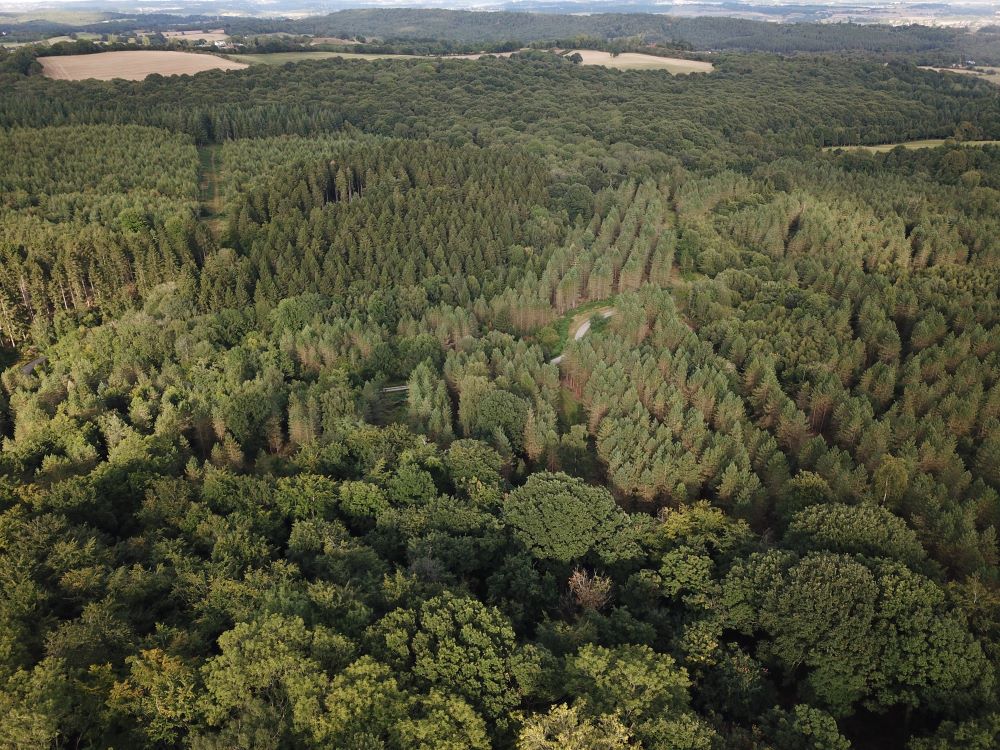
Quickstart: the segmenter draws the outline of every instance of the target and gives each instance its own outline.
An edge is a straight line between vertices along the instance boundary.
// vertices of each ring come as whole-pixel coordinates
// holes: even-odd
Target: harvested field
[[[947,68],[927,66],[919,66],[924,70],[929,70],[942,73],[950,73],[975,77],[987,81],[996,85],[1000,85],[1000,67],[979,67],[971,69],[969,68]]]
[[[839,146],[825,147],[823,151],[866,151],[875,153],[891,151],[898,146],[911,150],[929,148],[934,148],[944,145],[949,141],[945,139],[924,139],[914,141],[868,146],[857,145],[849,146]],[[972,140],[953,142],[960,146],[971,147],[994,145],[1000,145],[1000,140]]]
[[[166,76],[197,73],[213,69],[232,70],[248,67],[243,63],[236,62],[211,55],[171,51],[117,51],[83,55],[56,56],[37,58],[42,66],[44,75],[50,78],[62,80],[79,80],[90,79],[107,80],[116,79],[141,80],[154,73]]]
[[[614,57],[609,52],[590,50],[573,50],[566,53],[567,55],[578,54],[583,58],[582,65],[598,65],[620,69],[637,70],[664,69],[672,74],[709,73],[715,69],[712,63],[694,60],[662,57],[639,53],[622,53]]]
[[[298,52],[266,53],[260,54],[229,54],[227,58],[250,64],[260,64],[279,65],[291,62],[298,62],[339,58],[350,60],[371,60],[388,59],[403,60],[426,59],[478,59],[486,53],[443,56],[439,55],[431,55],[427,56],[417,55],[337,52],[329,51],[302,51]],[[495,56],[502,57],[508,56],[512,53],[499,53]]]
[[[229,37],[222,28],[207,32],[195,31],[172,31],[162,32],[164,37],[171,40],[181,40],[195,42],[199,41],[214,42],[227,40]]]

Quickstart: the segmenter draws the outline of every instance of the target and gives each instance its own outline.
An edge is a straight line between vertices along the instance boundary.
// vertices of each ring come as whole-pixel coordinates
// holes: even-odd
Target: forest
[[[69,34],[117,35],[136,31],[199,30],[223,27],[228,34],[272,47],[287,45],[293,36],[376,42],[383,48],[404,51],[425,49],[438,53],[487,50],[506,51],[523,45],[577,47],[613,44],[615,48],[653,45],[701,51],[762,52],[785,55],[839,54],[880,59],[904,60],[923,65],[952,65],[974,59],[978,64],[1000,64],[1000,26],[988,26],[972,30],[951,26],[891,25],[840,23],[787,23],[719,17],[684,17],[642,12],[573,14],[410,9],[404,8],[355,8],[312,17],[266,18],[234,15],[174,16],[163,13],[109,14],[105,20],[72,23],[42,20],[20,21],[0,15],[0,32],[13,41],[33,42]]]
[[[1000,742],[1000,146],[967,143],[1000,139],[1000,92],[985,81],[922,70],[907,60],[841,54],[836,28],[819,55],[732,51],[713,57],[715,73],[684,76],[581,66],[539,49],[477,60],[328,60],[132,81],[56,81],[32,74],[30,50],[0,54],[0,643],[0,748],[114,748],[432,750],[993,750]],[[938,148],[857,151],[848,146],[946,138]]]

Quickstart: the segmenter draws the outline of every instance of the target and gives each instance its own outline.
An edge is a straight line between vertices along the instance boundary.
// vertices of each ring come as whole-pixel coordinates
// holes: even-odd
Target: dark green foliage
[[[503,509],[504,520],[514,529],[515,535],[536,558],[564,563],[581,560],[590,556],[610,563],[635,553],[628,517],[615,505],[613,498],[606,490],[588,486],[581,481],[563,474],[536,473],[530,476],[526,484],[509,495]]]

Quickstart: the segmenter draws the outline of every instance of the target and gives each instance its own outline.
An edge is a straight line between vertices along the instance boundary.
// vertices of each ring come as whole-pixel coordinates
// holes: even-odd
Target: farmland
[[[925,139],[902,142],[865,146],[844,146],[826,147],[824,151],[849,150],[860,150],[875,153],[888,152],[899,146],[909,150],[936,148],[955,141],[951,139],[942,139]],[[1000,145],[1000,140],[972,140],[957,142],[957,145],[972,147],[992,145]]]
[[[173,41],[185,41],[194,42],[203,41],[213,43],[217,41],[224,41],[229,38],[223,29],[216,29],[205,33],[197,30],[177,31],[170,31],[162,32],[164,37]]]
[[[574,50],[563,54],[568,55],[576,53],[582,57],[582,64],[600,66],[626,70],[665,70],[672,74],[708,73],[715,69],[711,63],[694,60],[662,57],[638,53],[624,53],[614,56],[607,52],[588,50]],[[349,60],[404,59],[426,58],[475,59],[482,57],[483,53],[445,56],[422,56],[398,54],[376,54],[323,51],[304,51],[255,54],[227,55],[229,59],[251,64],[281,65],[286,63],[328,59],[338,57]],[[498,53],[501,58],[511,53]]]
[[[996,85],[1000,85],[1000,67],[955,68],[947,68],[924,66],[920,66],[925,70],[931,70],[943,73],[950,73],[975,77],[989,82]]]
[[[397,54],[357,53],[326,51],[303,51],[299,52],[288,52],[253,54],[235,54],[227,55],[228,59],[250,64],[280,65],[289,63],[338,58],[342,58],[346,60],[367,60],[392,59],[402,60],[417,59],[438,59],[443,56],[430,56]],[[483,54],[467,54],[465,55],[449,55],[446,59],[479,59]],[[500,53],[495,56],[507,56],[511,53]]]
[[[592,50],[574,50],[571,54],[575,53],[581,56],[583,65],[597,65],[625,70],[642,70],[661,69],[666,70],[672,74],[707,73],[714,71],[714,67],[711,63],[702,61],[662,57],[638,53],[622,53],[615,56],[608,52]]]
[[[152,74],[169,75],[193,74],[213,69],[232,70],[246,68],[245,64],[210,55],[170,51],[118,51],[84,55],[73,55],[38,58],[46,77],[61,80],[79,80],[90,79],[107,80],[116,79],[141,80]]]

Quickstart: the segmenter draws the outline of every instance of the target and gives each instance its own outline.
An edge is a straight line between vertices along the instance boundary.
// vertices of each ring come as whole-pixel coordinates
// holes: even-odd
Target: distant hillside
[[[729,18],[687,18],[641,13],[608,13],[585,16],[525,13],[398,9],[356,9],[297,20],[236,19],[228,26],[231,33],[258,33],[283,31],[329,37],[374,37],[384,40],[448,40],[457,42],[540,41],[593,37],[604,40],[637,36],[648,42],[680,42],[702,50],[762,51],[782,54],[847,52],[915,57],[952,63],[963,57],[984,61],[1000,61],[1000,33],[995,27],[972,34],[963,29],[917,26],[896,26],[806,23],[778,24]]]
[[[916,25],[898,26],[845,23],[776,23],[724,17],[681,17],[649,13],[603,13],[588,16],[546,13],[398,9],[355,9],[299,19],[242,17],[227,17],[226,29],[229,34],[248,36],[281,33],[339,39],[361,38],[391,43],[433,43],[460,46],[506,43],[558,43],[580,47],[580,40],[603,42],[628,39],[632,43],[654,43],[697,50],[752,51],[785,54],[850,54],[902,59],[925,65],[950,65],[972,59],[981,64],[1000,64],[1000,26],[985,27],[973,33],[965,29]],[[136,29],[153,30],[212,28],[220,26],[220,18],[205,16],[138,15],[129,17],[109,13],[104,21],[72,22],[37,19],[17,24],[15,17],[0,15],[0,34],[6,42],[33,41],[80,32],[114,35]]]

